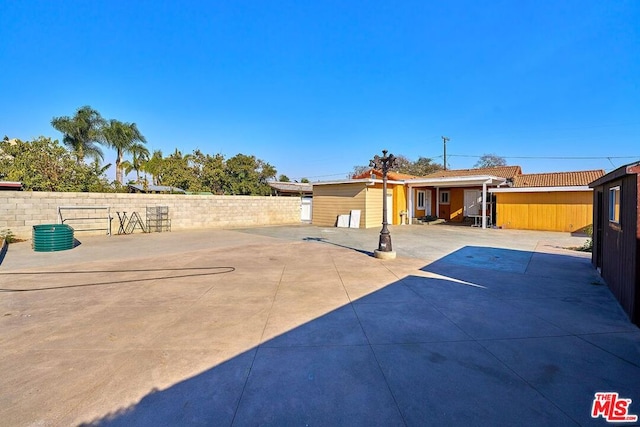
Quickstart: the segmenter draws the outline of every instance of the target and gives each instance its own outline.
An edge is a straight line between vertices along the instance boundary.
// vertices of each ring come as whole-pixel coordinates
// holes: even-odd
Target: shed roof
[[[273,182],[268,182],[268,185],[272,188],[281,192],[300,193],[311,193],[313,190],[312,184],[308,183],[286,182],[275,181]]]
[[[624,165],[600,177],[589,184],[590,187],[593,188],[597,186],[602,185],[607,182],[615,180],[619,178],[627,175],[631,173],[638,173],[634,171],[640,167],[640,161]]]
[[[137,191],[144,193],[151,193],[155,192],[166,193],[185,193],[185,190],[177,187],[166,186],[158,185],[146,185],[146,186],[138,184],[129,184],[129,187]]]
[[[13,181],[0,181],[0,190],[22,190],[22,184],[21,182]]]
[[[521,166],[501,166],[499,167],[468,169],[440,170],[424,176],[423,178],[447,178],[454,177],[477,176],[490,176],[510,179],[522,173]]]
[[[513,179],[513,188],[540,187],[559,187],[586,186],[591,182],[603,176],[605,170],[588,170],[582,171],[557,172],[547,173],[526,174],[516,175]]]

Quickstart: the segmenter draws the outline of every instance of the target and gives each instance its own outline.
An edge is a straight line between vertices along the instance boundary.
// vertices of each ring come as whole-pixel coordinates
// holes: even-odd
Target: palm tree
[[[149,173],[152,177],[152,185],[161,185],[162,181],[161,172],[162,166],[164,159],[161,150],[155,150],[150,158],[142,162],[142,169],[145,173]]]
[[[134,146],[147,142],[145,138],[140,132],[135,123],[124,123],[112,118],[108,124],[103,127],[103,135],[104,139],[108,145],[116,150],[116,181],[123,185],[124,177],[122,165],[124,154],[132,152]]]
[[[136,174],[136,182],[140,183],[140,173],[144,168],[144,164],[149,158],[150,153],[148,149],[144,145],[139,143],[136,143],[132,145],[130,152],[132,154],[131,169],[127,173],[131,172],[131,170],[135,170]]]
[[[99,112],[93,109],[89,106],[83,106],[77,110],[73,117],[66,116],[54,117],[51,122],[52,126],[63,134],[63,143],[70,148],[78,164],[82,163],[87,156],[97,160],[103,158],[102,150],[97,146],[102,142],[102,135],[101,130],[105,123]]]

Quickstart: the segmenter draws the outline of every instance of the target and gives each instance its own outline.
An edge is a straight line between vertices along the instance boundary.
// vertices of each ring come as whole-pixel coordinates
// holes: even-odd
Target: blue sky
[[[62,138],[49,124],[53,116],[72,115],[79,106],[90,105],[106,118],[137,123],[152,149],[161,149],[166,156],[176,148],[187,154],[197,148],[212,154],[254,154],[293,179],[326,180],[340,178],[385,149],[414,160],[423,155],[442,163],[442,134],[450,138],[447,149],[450,168],[471,168],[480,154],[493,153],[506,157],[509,164],[521,165],[525,173],[600,168],[607,170],[640,159],[640,1],[475,1],[287,1],[268,2],[248,1],[12,1],[0,0],[0,134],[25,140],[41,135]],[[105,161],[114,162],[114,154],[107,150]],[[598,159],[572,159],[568,157],[594,157]]]

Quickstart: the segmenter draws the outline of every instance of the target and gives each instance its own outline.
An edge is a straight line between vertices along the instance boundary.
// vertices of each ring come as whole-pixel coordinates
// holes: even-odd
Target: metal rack
[[[169,210],[168,206],[146,206],[146,217],[147,233],[156,232],[171,231],[171,221],[169,217]]]
[[[70,221],[76,221],[79,223],[73,227],[75,231],[106,231],[106,235],[111,235],[111,221],[112,219],[109,206],[58,206],[57,213],[59,223],[64,224]],[[68,217],[64,218],[63,211],[87,211],[87,215]],[[95,211],[105,211],[106,215],[95,216],[100,214]],[[105,222],[105,227],[99,226],[100,222]],[[84,226],[90,228],[80,228]]]

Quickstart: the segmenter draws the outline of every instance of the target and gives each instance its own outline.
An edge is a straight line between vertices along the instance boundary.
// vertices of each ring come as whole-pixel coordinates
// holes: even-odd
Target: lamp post
[[[380,233],[378,249],[374,251],[374,255],[376,258],[389,259],[395,258],[395,253],[392,249],[392,245],[390,233],[388,229],[387,212],[387,172],[394,166],[396,159],[392,154],[387,155],[388,150],[382,150],[383,156],[381,157],[376,154],[370,162],[370,167],[382,171],[383,187],[383,216],[382,229]]]

